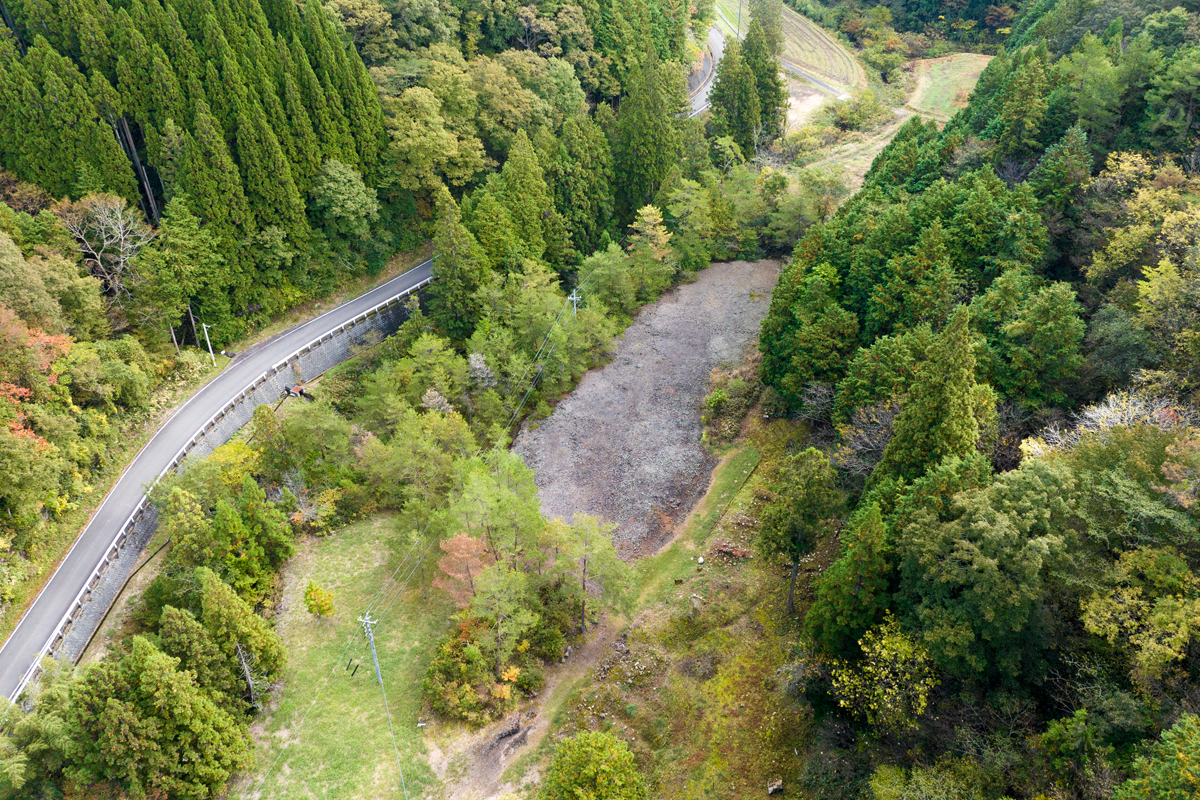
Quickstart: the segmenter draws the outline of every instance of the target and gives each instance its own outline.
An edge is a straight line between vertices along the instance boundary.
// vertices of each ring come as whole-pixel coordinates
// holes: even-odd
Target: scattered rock
[[[747,288],[766,296],[779,278],[777,261],[739,262],[716,264],[698,273],[696,281],[670,290],[656,303],[645,307],[615,346],[616,354],[607,366],[590,371],[536,431],[522,431],[513,448],[535,472],[543,514],[570,520],[578,513],[596,514],[619,525],[613,540],[626,558],[652,552],[672,536],[676,525],[707,488],[715,461],[701,443],[702,425],[698,408],[708,390],[709,373],[717,363],[739,359],[758,333],[770,303],[749,301]]]
[[[781,776],[776,776],[768,780],[767,785],[767,791],[768,795],[771,795],[783,792],[783,780]]]

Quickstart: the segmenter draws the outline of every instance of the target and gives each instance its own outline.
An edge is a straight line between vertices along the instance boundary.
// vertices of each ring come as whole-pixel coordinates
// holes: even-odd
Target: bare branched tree
[[[839,426],[841,441],[829,459],[842,475],[852,478],[867,478],[879,462],[892,435],[895,418],[900,414],[900,404],[897,399],[857,409],[848,425]]]
[[[1052,426],[1047,428],[1036,438],[1026,440],[1020,449],[1028,455],[1040,455],[1053,450],[1070,450],[1089,434],[1102,436],[1112,428],[1145,425],[1164,430],[1184,429],[1196,424],[1196,415],[1189,407],[1170,397],[1149,395],[1121,391],[1112,393],[1100,402],[1084,408],[1067,427]]]
[[[140,211],[129,206],[125,199],[109,194],[90,194],[77,201],[60,203],[54,208],[54,212],[74,238],[93,275],[101,280],[107,293],[118,306],[123,306],[131,294],[131,263],[146,245],[156,238],[157,232],[146,223]]]

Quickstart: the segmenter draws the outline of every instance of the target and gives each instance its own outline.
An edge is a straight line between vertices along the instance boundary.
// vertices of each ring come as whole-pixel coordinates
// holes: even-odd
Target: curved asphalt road
[[[690,117],[694,117],[701,113],[709,107],[709,96],[714,80],[716,66],[723,56],[726,38],[715,23],[708,32],[707,43],[711,56],[708,74],[702,84],[690,95],[691,109]]]
[[[38,660],[96,566],[104,558],[115,537],[142,499],[144,488],[165,471],[180,450],[211,417],[270,368],[328,332],[428,279],[432,273],[432,261],[427,261],[392,280],[336,308],[291,329],[238,355],[220,374],[183,404],[149,441],[123,473],[8,640],[0,650],[0,694],[12,696],[31,665]]]

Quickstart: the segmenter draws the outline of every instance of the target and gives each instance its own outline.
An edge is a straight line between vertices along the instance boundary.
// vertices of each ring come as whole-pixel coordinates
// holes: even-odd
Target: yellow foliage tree
[[[865,719],[872,725],[892,731],[916,728],[918,719],[926,710],[930,691],[939,684],[926,649],[901,631],[898,622],[889,616],[884,624],[866,633],[859,643],[863,657],[857,662],[838,661],[832,668],[833,693],[839,704]]]

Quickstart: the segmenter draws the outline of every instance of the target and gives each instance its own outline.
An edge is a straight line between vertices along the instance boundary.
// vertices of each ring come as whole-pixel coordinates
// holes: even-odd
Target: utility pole
[[[573,304],[573,314],[577,319],[577,314],[578,302],[581,298],[578,294],[577,289],[573,289],[572,293],[569,297]]]
[[[372,626],[379,621],[371,619],[369,612],[365,612],[358,620],[362,624],[368,640],[372,654],[375,669],[382,695],[392,737],[397,764],[401,779],[405,800],[408,800],[407,792],[394,732],[388,707],[385,688],[383,683],[374,640]]]
[[[207,324],[201,323],[201,325],[204,330],[206,338],[206,342],[210,353],[210,359],[215,366],[215,356],[212,349],[211,342],[209,338],[208,329],[213,326]]]
[[[368,611],[357,620],[362,624],[370,645],[378,681],[382,687],[383,683],[375,645],[373,638],[373,633],[372,626],[377,623],[377,620],[372,620]]]

